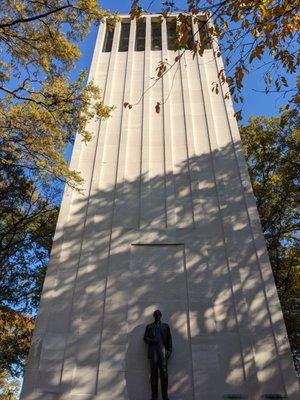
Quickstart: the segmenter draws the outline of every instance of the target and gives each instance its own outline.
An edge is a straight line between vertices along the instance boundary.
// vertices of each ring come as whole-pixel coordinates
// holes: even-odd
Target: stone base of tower
[[[169,362],[169,395],[171,400],[264,399],[296,399],[297,387],[296,379],[289,375],[292,368],[289,354],[283,349],[288,346],[285,336],[277,337],[276,324],[268,312],[268,295],[257,260],[248,257],[254,250],[251,244],[227,250],[222,238],[222,228],[216,220],[198,229],[186,229],[170,231],[124,232],[120,236],[116,231],[111,243],[109,263],[93,260],[93,254],[87,254],[87,264],[78,272],[82,285],[75,291],[69,331],[63,331],[70,312],[63,304],[54,303],[48,315],[44,315],[41,308],[40,319],[52,320],[53,326],[43,333],[40,320],[35,334],[22,396],[22,400],[145,400],[151,399],[146,345],[142,341],[146,324],[152,321],[152,312],[158,308],[163,312],[163,320],[170,325],[173,338],[173,353]],[[252,278],[247,281],[242,278],[251,271]],[[88,282],[90,289],[83,294],[82,290]],[[290,376],[290,385],[285,384]],[[242,230],[239,238],[244,239]],[[281,312],[278,308],[278,319]]]

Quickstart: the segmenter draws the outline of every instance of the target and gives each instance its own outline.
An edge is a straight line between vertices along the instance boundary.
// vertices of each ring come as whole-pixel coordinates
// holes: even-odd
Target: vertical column
[[[273,336],[273,344],[271,338],[271,334],[262,333],[260,338],[255,334],[257,342],[256,345],[256,357],[258,360],[259,376],[262,381],[265,381],[263,369],[270,368],[270,359],[272,352],[279,362],[274,364],[274,369],[281,372],[282,383],[275,375],[270,379],[270,383],[263,382],[262,386],[265,386],[265,391],[272,390],[274,394],[288,394],[289,397],[296,396],[297,388],[296,377],[293,376],[294,367],[290,353],[286,330],[275,284],[260,223],[259,218],[243,153],[242,146],[236,121],[234,117],[234,112],[231,99],[225,100],[224,95],[229,90],[227,84],[221,85],[220,83],[221,91],[220,101],[225,112],[226,123],[232,144],[233,160],[236,166],[237,184],[240,191],[240,205],[245,211],[243,220],[244,228],[244,235],[251,239],[250,245],[248,251],[253,259],[253,266],[246,263],[241,263],[240,268],[240,272],[243,279],[248,277],[248,291],[250,294],[250,273],[253,284],[256,279],[256,288],[260,288],[261,295],[265,297],[265,310],[268,315],[270,323],[270,330]],[[215,58],[214,61],[217,74],[224,66],[221,58]],[[241,236],[233,238],[235,244],[233,250],[238,251],[239,243]],[[217,44],[215,44],[215,51],[218,50]],[[236,209],[232,214],[237,214]],[[274,378],[276,381],[276,387],[274,384]],[[256,315],[258,311],[253,311]]]
[[[131,98],[131,94],[133,73],[134,51],[135,41],[136,21],[134,20],[129,24],[131,25],[130,30],[129,45],[127,57],[124,87],[124,92],[122,97],[120,131],[118,163],[116,182],[116,192],[113,229],[120,231],[123,229],[136,227],[137,203],[136,192],[132,190],[136,183],[130,179],[133,178],[137,179],[138,175],[130,175],[134,167],[139,167],[139,163],[134,159],[130,160],[127,155],[128,143],[132,134],[130,124],[131,114],[140,111],[135,108],[131,110],[123,107],[123,103]],[[135,154],[134,157],[138,158],[139,154]]]
[[[140,228],[145,228],[148,223],[148,214],[150,206],[150,193],[149,170],[149,136],[150,114],[150,93],[149,91],[150,79],[151,35],[151,17],[146,15],[146,33],[144,69],[144,77],[143,100],[143,110],[142,133],[142,151],[141,172],[140,195]]]
[[[128,124],[126,128],[124,127],[127,131],[126,138],[122,139],[126,145],[126,149],[121,150],[126,152],[124,161],[125,165],[124,176],[124,182],[122,186],[123,193],[122,202],[122,206],[124,211],[122,221],[123,227],[127,229],[138,229],[139,223],[140,199],[140,177],[141,167],[142,149],[141,145],[142,135],[143,107],[143,101],[142,97],[144,88],[144,51],[134,51],[135,41],[136,22],[132,21],[131,25],[132,35],[130,41],[132,42],[131,46],[132,56],[132,69],[131,90],[125,95],[124,100],[131,104],[135,104],[132,110],[127,109],[124,112],[128,114]]]
[[[159,113],[157,113],[155,107],[157,102],[162,103],[162,81],[160,78],[150,89],[150,116],[149,145],[149,169],[150,191],[150,207],[148,211],[148,225],[154,228],[162,229],[166,229],[165,189],[164,141],[163,126],[163,112],[164,110],[162,106]],[[150,74],[152,77],[156,76],[156,69],[162,59],[162,51],[158,49],[153,49],[151,53]],[[158,21],[158,25],[161,35],[161,23]],[[152,79],[151,83],[155,82]],[[153,36],[155,33],[153,30]]]
[[[245,366],[252,365],[252,370],[248,369],[248,385],[252,392],[258,387],[261,394],[271,393],[285,395],[283,379],[277,356],[277,348],[268,301],[261,273],[258,255],[259,250],[255,247],[251,230],[249,223],[239,168],[237,163],[233,140],[222,92],[217,96],[210,93],[214,116],[214,120],[218,143],[221,149],[216,158],[216,164],[222,179],[220,187],[221,198],[226,206],[223,210],[222,214],[228,261],[231,271],[232,279],[238,282],[235,298],[239,297],[244,302],[245,314],[239,313],[239,324],[241,330],[246,327],[252,332],[252,348],[254,352],[255,364],[245,363]],[[214,56],[210,50],[206,56],[211,68],[205,68],[210,81],[218,81],[218,70]],[[251,348],[251,342],[241,333],[240,338],[244,343],[244,349]],[[272,278],[271,269],[269,269],[269,284],[272,285]],[[272,373],[265,372],[272,369]],[[243,245],[242,250],[240,245],[241,241]],[[214,51],[218,50],[215,45]]]
[[[228,206],[223,193],[224,187],[223,179],[232,171],[225,171],[219,163],[220,152],[214,119],[213,102],[211,95],[211,87],[207,72],[210,68],[210,64],[206,65],[206,54],[203,57],[197,56],[199,75],[203,99],[209,144],[212,160],[212,167],[214,176],[216,191],[216,199],[218,203],[219,215],[216,227],[218,227],[213,236],[211,231],[210,250],[210,255],[211,263],[215,263],[214,270],[214,279],[220,281],[223,285],[227,282],[230,295],[228,299],[220,294],[215,300],[214,307],[216,314],[216,318],[220,318],[219,311],[229,306],[230,314],[234,328],[237,332],[237,338],[242,357],[242,365],[238,373],[238,386],[242,392],[248,388],[244,388],[244,384],[245,377],[248,381],[251,374],[255,376],[255,364],[251,350],[251,344],[248,343],[249,336],[241,335],[238,317],[237,308],[241,310],[241,314],[245,315],[244,308],[245,305],[241,296],[241,283],[239,278],[236,273],[237,265],[229,258],[228,249],[228,237],[226,233],[226,227],[229,221],[225,214]],[[228,387],[224,387],[224,390],[234,390],[234,384],[228,381]],[[226,347],[226,340],[230,340],[230,335],[224,335],[222,341]],[[207,53],[210,54],[213,52],[208,50]],[[199,36],[197,33],[197,38],[199,41]],[[227,357],[225,352],[223,357]],[[226,270],[223,266],[226,265]]]
[[[189,160],[186,133],[183,97],[183,91],[181,79],[181,68],[178,61],[170,72],[171,86],[170,100],[171,104],[171,138],[172,144],[173,166],[175,186],[175,202],[176,206],[175,210],[176,214],[176,228],[187,228],[193,226],[193,212],[191,198],[191,192],[189,166]],[[174,53],[174,58],[178,53]]]
[[[119,95],[120,109],[118,131],[118,145],[114,193],[114,205],[112,213],[112,221],[109,256],[105,293],[104,316],[101,337],[101,342],[97,390],[97,394],[104,398],[118,398],[123,399],[123,391],[125,387],[125,381],[124,362],[126,354],[126,343],[123,338],[127,336],[127,325],[126,325],[128,306],[128,301],[130,293],[128,275],[129,260],[128,259],[128,244],[122,245],[122,239],[126,234],[126,229],[130,224],[133,210],[129,208],[130,206],[125,200],[128,198],[124,192],[124,183],[126,164],[126,152],[127,140],[129,133],[129,128],[130,110],[124,108],[123,104],[125,100],[130,98],[132,83],[133,60],[135,29],[135,22],[131,22],[128,52],[120,52],[118,55],[120,64],[125,71],[124,80],[119,79],[119,83],[123,90]],[[117,241],[117,244],[113,242],[115,237]],[[121,362],[116,362],[116,358]]]
[[[126,210],[123,204],[123,194],[124,172],[126,156],[126,146],[129,118],[128,110],[124,108],[123,104],[126,98],[130,96],[132,77],[132,72],[135,26],[130,31],[128,52],[119,51],[117,55],[115,70],[116,76],[114,80],[112,89],[114,102],[116,108],[114,117],[111,121],[109,136],[105,150],[106,164],[113,162],[110,180],[111,192],[112,209],[110,213],[111,222],[107,264],[102,325],[99,356],[99,366],[96,393],[104,398],[122,398],[121,388],[124,380],[124,370],[122,364],[114,364],[114,357],[125,357],[126,346],[113,339],[117,331],[126,331],[125,323],[127,316],[127,297],[123,297],[124,293],[128,295],[127,282],[124,276],[127,271],[124,262],[126,256],[121,245],[116,248],[112,246],[114,237],[122,237],[126,227]]]
[[[172,141],[171,136],[172,135],[171,128],[171,104],[170,93],[171,89],[170,84],[170,73],[167,73],[163,78],[163,117],[164,147],[165,169],[165,196],[166,218],[166,225],[168,229],[172,229],[176,227],[175,194],[173,167]],[[169,58],[169,54],[167,46],[167,32],[166,19],[164,19],[162,23],[162,59],[170,61]]]
[[[108,132],[108,128],[111,120],[102,122],[100,129],[100,139],[97,143],[96,156],[93,164],[90,168],[92,175],[92,182],[84,232],[82,236],[82,243],[78,271],[76,277],[76,284],[73,295],[70,331],[65,353],[61,388],[61,392],[71,395],[95,395],[97,388],[97,374],[99,362],[99,354],[103,322],[103,311],[107,277],[107,258],[108,254],[111,223],[111,216],[113,204],[113,180],[107,179],[105,158],[107,154]],[[118,24],[115,31],[112,52],[108,55],[104,55],[110,57],[104,95],[105,104],[116,101],[111,95],[117,56],[117,49],[119,41],[120,24]],[[117,148],[113,147],[111,153],[111,167],[116,175],[116,166],[115,155]]]
[[[182,94],[183,108],[184,118],[185,136],[187,152],[187,157],[186,164],[188,171],[189,186],[190,192],[190,203],[192,219],[190,226],[195,223],[194,205],[193,198],[193,194],[197,189],[197,182],[194,178],[193,170],[196,162],[195,157],[196,156],[194,143],[192,118],[190,96],[190,92],[191,88],[189,84],[187,69],[189,64],[188,62],[191,55],[184,51],[183,57],[179,60],[180,65],[181,79]],[[199,215],[198,218],[199,221]]]

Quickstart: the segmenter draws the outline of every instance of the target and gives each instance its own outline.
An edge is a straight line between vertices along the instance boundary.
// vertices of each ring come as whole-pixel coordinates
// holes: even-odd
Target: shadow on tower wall
[[[89,196],[76,196],[68,223],[58,227],[42,298],[23,394],[24,399],[145,400],[149,398],[149,375],[143,336],[145,324],[151,322],[154,307],[162,307],[165,320],[169,322],[174,338],[174,358],[170,362],[170,392],[174,400],[238,398],[259,399],[266,395],[286,396],[288,384],[292,393],[296,393],[287,380],[292,373],[287,339],[271,271],[268,263],[264,241],[254,231],[259,228],[253,203],[246,207],[246,192],[251,190],[241,182],[232,146],[229,145],[218,152],[191,158],[177,167],[176,172],[169,172],[149,179],[141,174],[135,179],[107,185],[105,190],[93,189]],[[148,241],[149,249],[140,245]],[[275,341],[274,331],[279,339]],[[137,250],[132,247],[144,247]]]

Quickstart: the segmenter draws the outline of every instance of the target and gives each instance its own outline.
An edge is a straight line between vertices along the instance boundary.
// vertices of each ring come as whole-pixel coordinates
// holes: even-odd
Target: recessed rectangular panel
[[[168,50],[175,50],[176,31],[176,19],[172,19],[167,21],[167,42]]]
[[[146,28],[146,22],[143,20],[139,20],[141,21],[137,21],[136,30],[136,36],[135,47],[135,51],[143,51],[145,50],[145,46]]]
[[[130,28],[130,23],[124,22],[122,22],[121,27],[121,33],[120,37],[119,50],[120,52],[124,52],[128,51],[129,44]]]
[[[157,51],[162,49],[162,42],[161,27],[161,23],[158,21],[152,21],[151,26],[151,50]]]
[[[107,24],[106,29],[105,37],[104,39],[103,52],[111,52],[112,48],[114,33],[114,29],[110,29],[108,25]]]
[[[143,371],[144,367],[149,370],[146,351],[147,347],[142,340],[145,326],[153,321],[153,311],[159,308],[163,314],[162,321],[169,324],[171,331],[173,343],[173,352],[169,364],[169,394],[172,399],[189,400],[194,400],[192,382],[192,366],[188,319],[188,302],[185,267],[184,246],[180,245],[136,245],[131,247],[131,260],[130,264],[131,284],[129,307],[128,311],[129,345],[136,354],[132,359],[132,364],[127,363],[128,377],[132,376],[131,370]],[[137,384],[146,391],[137,393],[135,388],[136,382],[134,378],[128,380],[127,385],[130,400],[141,400],[141,393],[149,393],[150,387],[149,381],[144,379],[144,375],[137,374],[140,380]]]

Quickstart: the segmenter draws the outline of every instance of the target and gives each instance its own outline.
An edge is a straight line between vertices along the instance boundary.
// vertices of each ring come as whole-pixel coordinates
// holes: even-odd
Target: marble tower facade
[[[67,188],[64,195],[45,282],[22,393],[22,400],[146,400],[150,398],[149,371],[143,336],[145,325],[151,321],[153,310],[160,308],[172,331],[174,350],[169,365],[169,392],[171,400],[266,399],[296,399],[298,388],[285,327],[254,199],[231,102],[211,92],[211,82],[218,82],[218,72],[223,68],[221,59],[214,57],[213,49],[205,50],[203,57],[194,57],[187,51],[175,67],[151,88],[156,67],[161,60],[173,60],[176,54],[168,48],[168,27],[165,20],[157,29],[157,15],[146,15],[141,26],[124,15],[112,34],[108,34],[104,23],[100,26],[89,76],[103,89],[105,104],[117,106],[110,119],[102,122],[94,121],[90,125],[94,140],[86,144],[76,138],[70,167],[80,171],[84,179],[83,192],[79,193]],[[162,104],[160,114],[154,110],[157,100]],[[135,105],[131,110],[122,106],[125,101]],[[196,40],[201,40],[196,25],[194,31]]]

